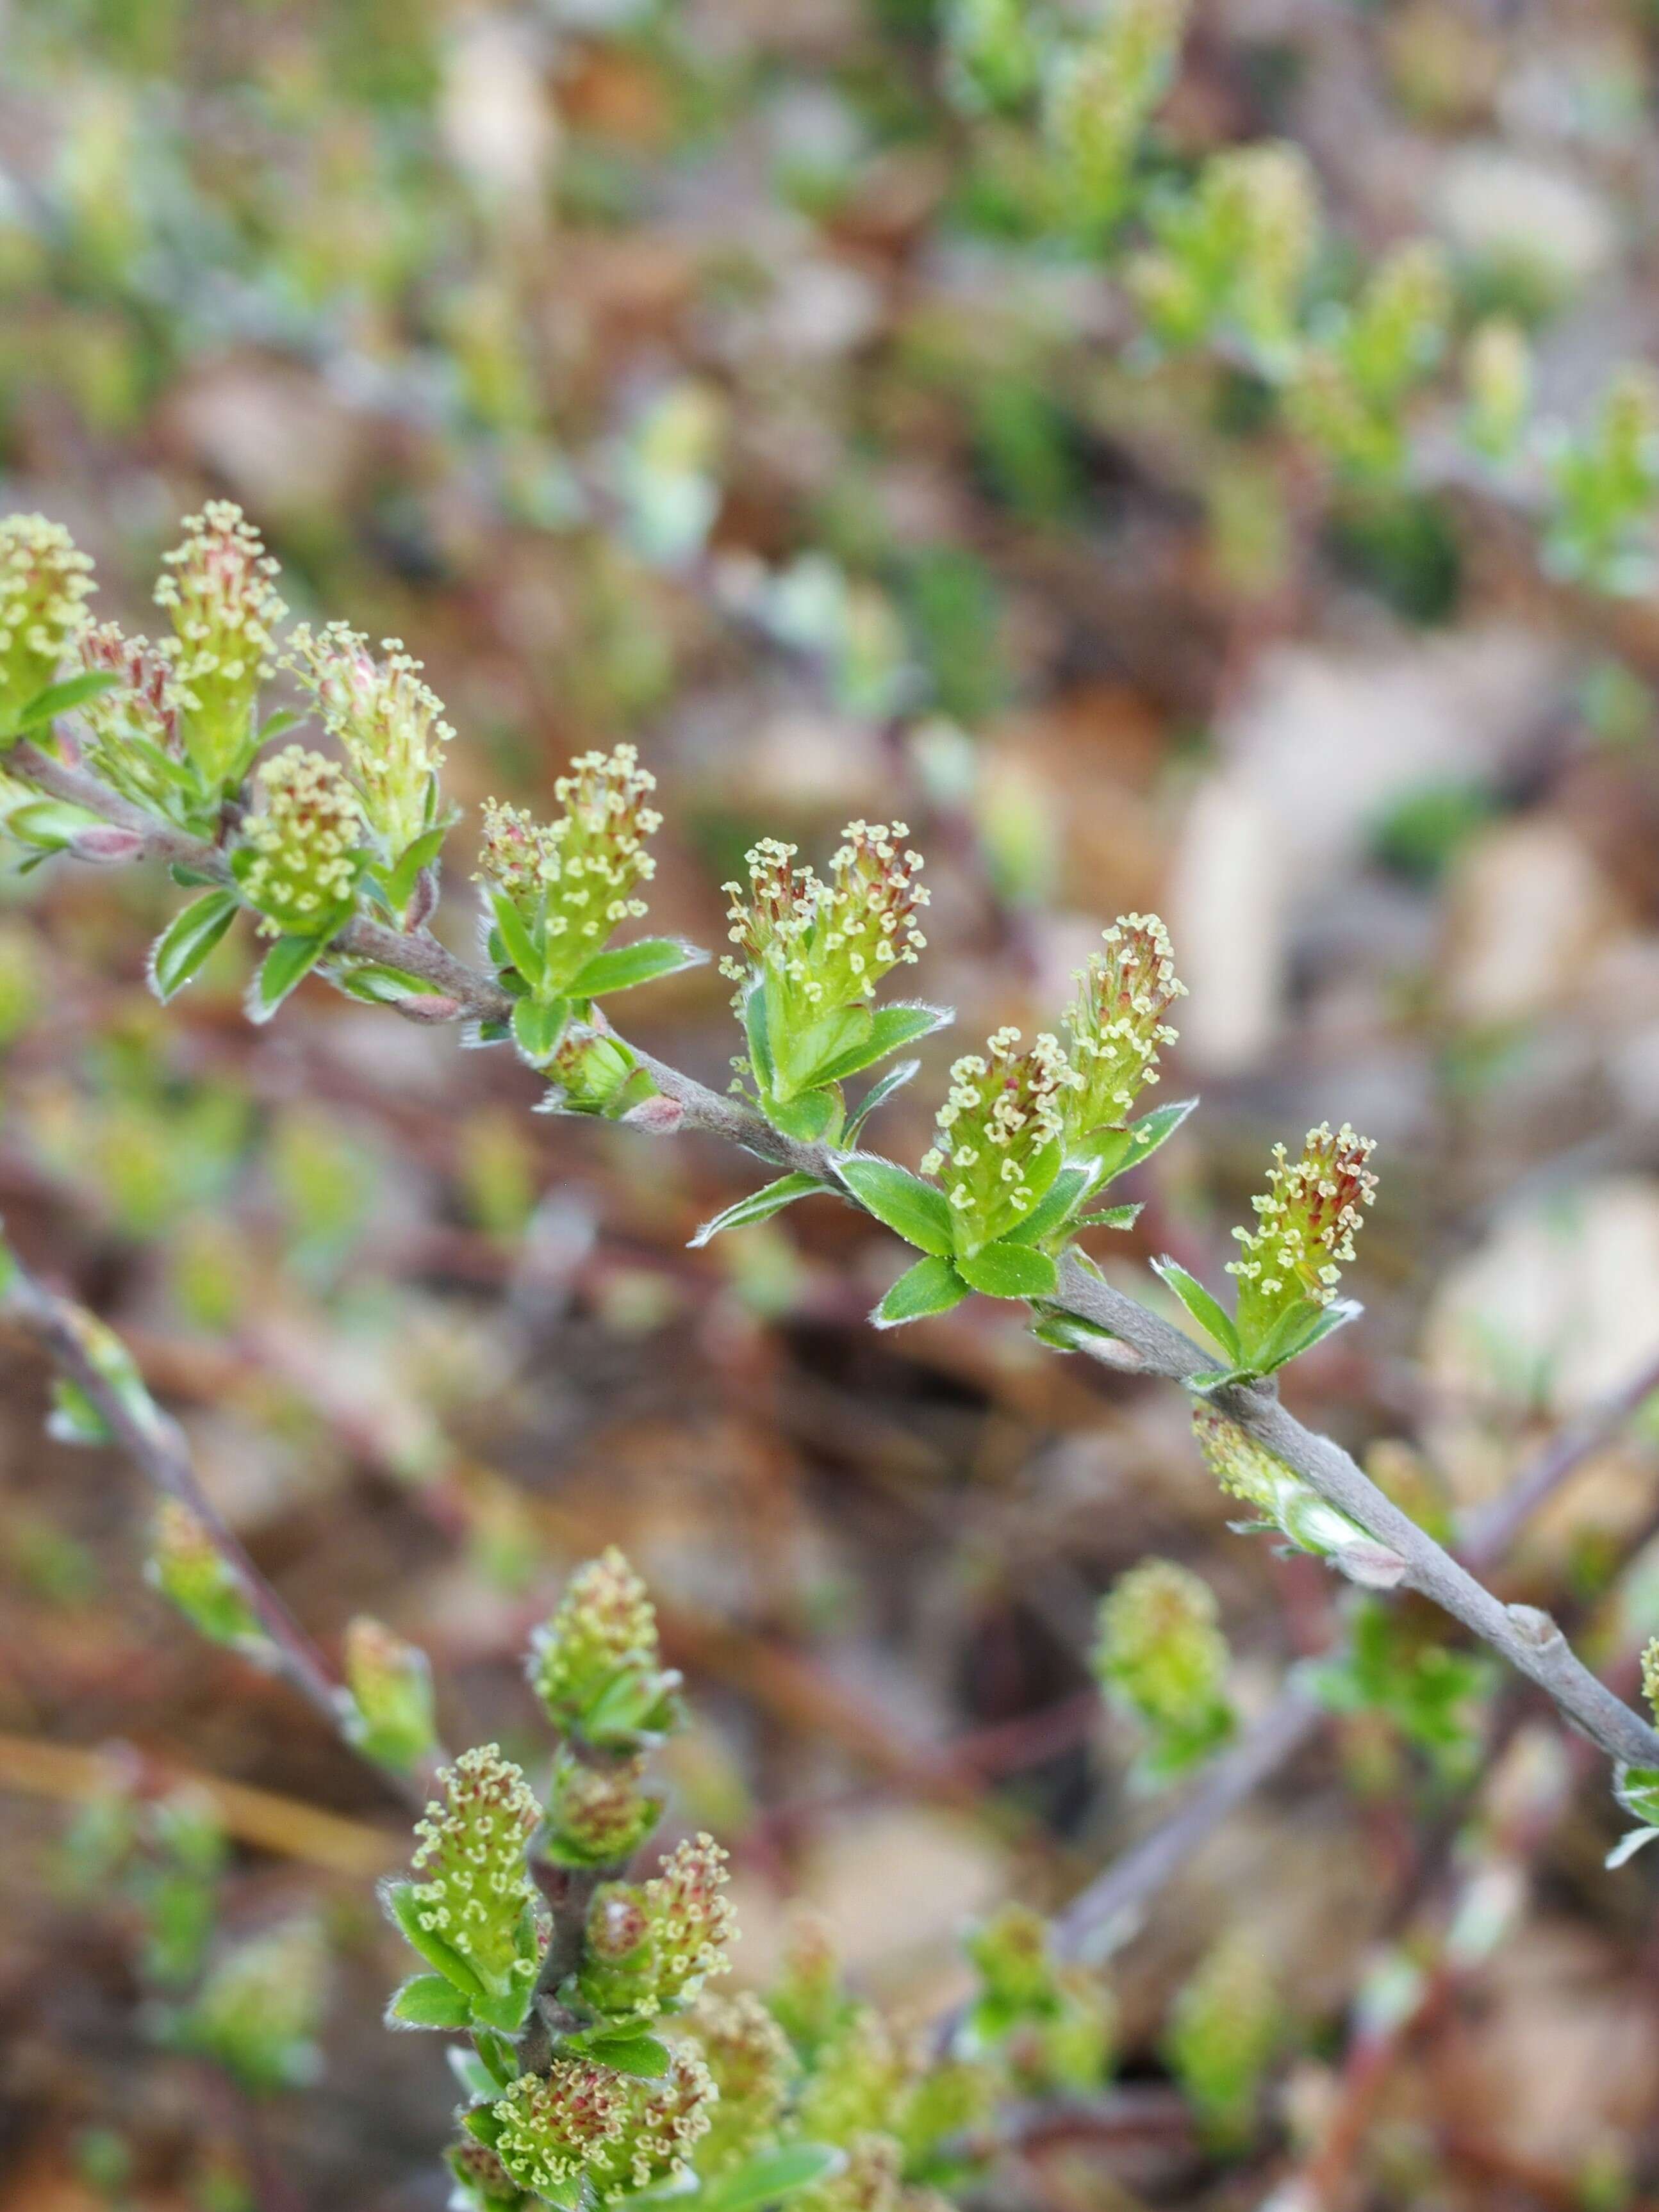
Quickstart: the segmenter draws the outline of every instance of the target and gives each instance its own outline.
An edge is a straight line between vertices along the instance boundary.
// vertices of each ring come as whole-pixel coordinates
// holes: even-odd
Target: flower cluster
[[[1062,1100],[1069,1149],[1100,1129],[1125,1123],[1142,1090],[1158,1082],[1159,1047],[1174,1043],[1177,1033],[1164,1018],[1186,988],[1177,980],[1168,933],[1157,916],[1130,914],[1103,932],[1104,954],[1095,953],[1077,979],[1080,988],[1064,1022],[1071,1075]]]
[[[1117,0],[1089,36],[1053,60],[1042,118],[1044,138],[1058,171],[1058,192],[1066,220],[1086,235],[1096,236],[1113,225],[1126,209],[1131,170],[1147,119],[1168,88],[1186,20],[1186,0]]]
[[[936,1140],[921,1163],[922,1172],[942,1182],[956,1228],[958,1249],[969,1255],[1016,1225],[1029,1213],[1057,1172],[1064,1125],[1064,1097],[1070,1073],[1058,1040],[1044,1032],[1022,1052],[1020,1031],[1005,1026],[990,1037],[985,1055],[966,1054],[952,1065],[948,1097],[936,1115]]]
[[[554,1614],[533,1635],[528,1665],[529,1679],[552,1725],[566,1735],[615,1749],[632,1749],[668,1732],[677,1723],[679,1674],[662,1665],[656,1613],[643,1583],[619,1548],[612,1547],[573,1574]]]
[[[1291,343],[1301,295],[1319,235],[1315,185],[1304,155],[1286,143],[1226,149],[1207,160],[1192,191],[1167,193],[1149,210],[1156,246],[1133,258],[1126,278],[1155,338],[1168,348],[1189,346],[1216,336],[1230,335],[1257,350],[1267,366],[1277,368]]]
[[[421,678],[422,664],[406,653],[399,639],[383,639],[379,660],[370,651],[367,638],[342,623],[332,623],[319,634],[302,625],[290,636],[285,660],[315,702],[320,719],[343,748],[367,824],[388,863],[394,865],[435,823],[437,811],[437,777],[454,731],[443,719],[442,704]]]
[[[666,2011],[682,2009],[698,1995],[706,1978],[729,1970],[725,1948],[735,1934],[735,1913],[723,1893],[729,1879],[723,1850],[705,1833],[684,1840],[662,1861],[660,1872],[643,1885],[609,1882],[595,1892],[588,1919],[587,1953],[580,1979],[582,1995],[595,2009],[610,2017],[646,2019]]]
[[[1331,1559],[1358,1581],[1397,1579],[1386,1565],[1388,1556],[1353,1519],[1324,1500],[1294,1469],[1213,1407],[1200,1403],[1193,1411],[1193,1433],[1205,1462],[1224,1491],[1255,1506],[1266,1523],[1276,1528],[1299,1548]]]
[[[268,1650],[264,1634],[242,1589],[208,1529],[193,1512],[176,1499],[163,1498],[155,1513],[146,1575],[152,1585],[208,1640],[241,1650],[246,1656],[260,1656]]]
[[[1450,283],[1443,256],[1432,245],[1403,246],[1379,264],[1351,309],[1333,311],[1324,319],[1316,340],[1302,355],[1290,394],[1290,419],[1313,445],[1325,452],[1340,470],[1357,477],[1388,480],[1399,475],[1406,454],[1403,404],[1412,387],[1433,369],[1445,345],[1452,305]]]
[[[77,549],[66,528],[37,514],[12,514],[0,520],[0,744],[15,732],[16,718],[57,678],[60,666],[90,619],[84,603],[94,590],[91,559]]]
[[[644,1884],[643,1893],[656,1948],[656,1982],[660,2008],[694,1997],[708,1976],[729,1971],[725,1948],[735,1933],[735,1911],[723,1893],[729,1881],[725,1851],[705,1832],[682,1840],[662,1863],[660,1873]]]
[[[419,1842],[411,1864],[418,1879],[406,1888],[407,1909],[399,1918],[412,1942],[416,1929],[428,1940],[427,1956],[437,1950],[441,1969],[453,1960],[490,1995],[527,1996],[537,1960],[533,1887],[525,1864],[526,1848],[542,1815],[521,1771],[491,1745],[466,1752],[440,1777],[446,1799],[431,1803],[416,1831]]]
[[[628,2084],[622,2075],[587,2058],[570,2057],[556,2059],[546,2075],[522,2075],[493,2107],[492,2150],[503,2169],[514,2182],[546,2197],[581,2174],[590,2157],[623,2138],[629,2105]]]
[[[539,824],[525,811],[492,800],[485,808],[480,875],[517,915],[534,944],[536,973],[524,976],[534,991],[555,994],[576,985],[582,971],[623,921],[642,917],[648,909],[635,890],[656,873],[645,842],[661,827],[661,814],[645,802],[656,780],[638,763],[636,747],[622,743],[608,757],[595,750],[578,757],[555,785],[555,796],[565,811],[552,823]]]
[[[260,686],[275,671],[275,634],[287,611],[273,584],[278,564],[266,555],[261,538],[236,504],[217,500],[186,522],[184,543],[164,556],[164,573],[156,586],[155,602],[169,612],[178,646],[174,668],[184,745],[205,787],[223,788],[240,781],[258,741],[254,714]]]
[[[1308,1132],[1300,1157],[1292,1163],[1284,1146],[1275,1146],[1267,1190],[1252,1200],[1257,1226],[1233,1231],[1242,1254],[1226,1267],[1239,1280],[1237,1324],[1245,1347],[1265,1347],[1291,1311],[1303,1304],[1327,1307],[1336,1296],[1342,1266],[1353,1261],[1355,1235],[1363,1224],[1364,1207],[1373,1202],[1378,1179],[1367,1164],[1375,1146],[1345,1123],[1334,1133],[1327,1123]]]
[[[399,1769],[411,1769],[431,1752],[436,1740],[431,1674],[426,1655],[375,1619],[359,1615],[349,1624],[345,1641],[345,1723],[349,1736],[369,1758]]]
[[[1471,336],[1461,359],[1467,403],[1465,425],[1469,443],[1488,461],[1505,462],[1519,447],[1531,405],[1533,378],[1532,353],[1526,334],[1518,323],[1503,315],[1484,319]]]
[[[662,1801],[645,1793],[640,1786],[644,1763],[643,1755],[607,1764],[591,1764],[566,1752],[557,1761],[550,1786],[542,1847],[557,1863],[581,1866],[612,1867],[625,1862],[644,1839],[661,1814]]]
[[[1029,2094],[1090,2091],[1097,2087],[1111,2068],[1117,2034],[1116,2012],[1110,1993],[1098,1978],[1055,1960],[1048,1924],[1028,1907],[1010,1903],[975,1930],[967,1948],[981,1977],[981,1991],[970,2008],[956,2041],[966,2056],[996,2054],[1015,2083]]]
[[[1094,1671],[1105,1691],[1140,1722],[1151,1740],[1144,1770],[1151,1780],[1166,1781],[1206,1755],[1231,1733],[1235,1717],[1225,1690],[1230,1660],[1213,1592],[1201,1578],[1174,1561],[1149,1558],[1123,1575],[1100,1606]]]
[[[782,2116],[790,2086],[800,2069],[789,2039],[778,2021],[755,1994],[746,1992],[728,1999],[704,1994],[688,2017],[686,2024],[717,2093],[708,2137],[698,2157],[700,2170],[712,2175],[732,2168],[771,2139]]]
[[[704,2063],[692,2051],[681,2047],[673,2053],[667,2073],[650,2081],[625,2076],[626,2100],[620,2134],[596,2148],[587,2160],[586,2172],[602,2203],[617,2203],[647,2190],[681,2188],[690,2180],[690,2159],[708,2131],[717,2093]]]
[[[1652,514],[1659,492],[1659,381],[1646,368],[1632,368],[1619,374],[1607,387],[1595,421],[1578,437],[1556,436],[1547,454],[1555,504],[1546,543],[1546,557],[1557,574],[1626,593],[1647,588],[1653,574]]]
[[[826,884],[810,867],[793,868],[797,848],[767,838],[747,853],[748,890],[733,880],[723,887],[731,898],[729,939],[747,954],[747,962],[727,957],[722,972],[741,984],[758,972],[776,992],[778,1012],[786,1024],[808,1020],[871,1000],[881,978],[896,965],[912,963],[926,944],[914,917],[930,895],[915,879],[923,865],[920,854],[900,848],[907,826],[856,821],[847,824]]]
[[[1165,2041],[1165,2055],[1211,2147],[1222,2151],[1247,2138],[1266,2074],[1279,2043],[1284,2015],[1268,1960],[1252,1931],[1241,1927],[1225,1936],[1211,1948],[1179,1995]]]
[[[217,2060],[255,2093],[302,2086],[318,2079],[322,2058],[315,2039],[325,2007],[329,1978],[329,1951],[320,1926],[308,1915],[251,1938],[229,1951],[211,1966],[194,1999],[170,2026],[174,2039],[185,2047]]]
[[[333,934],[347,916],[360,869],[363,821],[357,797],[339,764],[317,753],[292,744],[262,763],[255,779],[261,805],[243,822],[243,844],[234,862],[244,897],[262,915],[262,934],[320,938]]]
[[[117,678],[113,689],[84,703],[79,711],[89,735],[86,763],[111,786],[136,804],[171,814],[180,786],[179,700],[172,653],[142,636],[127,637],[113,621],[87,629],[79,641],[80,660],[87,672]]]

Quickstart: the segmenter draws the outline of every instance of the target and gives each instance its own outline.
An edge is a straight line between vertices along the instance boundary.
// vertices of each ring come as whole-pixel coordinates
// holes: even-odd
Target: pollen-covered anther
[[[363,820],[357,796],[339,765],[321,755],[293,744],[263,763],[256,778],[260,805],[244,820],[243,842],[252,857],[241,877],[243,893],[262,915],[262,934],[315,934],[334,924],[355,888]]]
[[[1006,1026],[990,1037],[985,1054],[964,1054],[953,1065],[946,1101],[936,1118],[936,1141],[923,1160],[923,1171],[939,1177],[952,1210],[971,1222],[981,1243],[1006,1232],[1029,1208],[1035,1165],[1064,1132],[1062,1097],[1070,1070],[1055,1037],[1041,1033],[1022,1052],[1020,1031]]]
[[[584,2057],[556,2057],[546,2075],[528,2074],[520,2077],[492,2109],[498,2131],[494,2149],[503,2166],[520,2186],[546,2195],[581,2175],[593,2159],[625,2139],[631,2101],[630,2079]]]
[[[1103,933],[1104,952],[1095,952],[1077,976],[1077,993],[1065,1018],[1069,1057],[1064,1104],[1067,1129],[1077,1138],[1126,1121],[1142,1090],[1159,1081],[1159,1048],[1174,1042],[1177,1034],[1165,1017],[1186,988],[1176,977],[1170,939],[1157,916],[1131,914],[1121,917]]]
[[[898,965],[912,963],[926,943],[915,918],[930,896],[917,879],[923,865],[920,854],[900,848],[906,824],[848,823],[826,883],[809,867],[796,869],[796,847],[772,839],[761,840],[746,856],[749,885],[728,883],[729,939],[747,957],[726,957],[722,971],[740,985],[759,972],[780,987],[785,1023],[793,1009],[824,1012],[871,1000],[882,976]]]
[[[422,666],[395,638],[382,640],[379,659],[371,652],[367,638],[342,623],[332,623],[319,634],[302,625],[290,635],[285,661],[313,698],[323,724],[343,746],[369,824],[395,858],[428,827],[434,783],[454,732],[443,717],[442,704],[422,679]]]
[[[682,1841],[663,1861],[659,1874],[643,1884],[643,1897],[657,1947],[660,1999],[666,2002],[692,1995],[704,1978],[729,1970],[726,1948],[735,1934],[735,1912],[723,1892],[729,1881],[725,1853],[708,1834],[701,1833]]]
[[[13,514],[0,521],[0,732],[4,732],[15,716],[53,681],[65,656],[90,619],[84,603],[94,590],[91,558],[78,550],[65,527],[38,514]]]
[[[422,1926],[460,1954],[492,1987],[534,1975],[521,1940],[521,1923],[534,1895],[525,1863],[525,1850],[541,1814],[520,1770],[491,1745],[467,1751],[440,1776],[445,1800],[431,1803],[415,1831],[419,1840],[412,1863],[418,1877],[413,1891]]]

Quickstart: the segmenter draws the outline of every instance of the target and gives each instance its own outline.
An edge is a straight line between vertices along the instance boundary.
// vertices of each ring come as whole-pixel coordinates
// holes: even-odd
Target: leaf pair
[[[926,1255],[897,1280],[872,1316],[877,1327],[887,1327],[949,1310],[975,1290],[998,1297],[1022,1298],[1052,1295],[1058,1285],[1054,1260],[1029,1244],[1008,1240],[985,1244],[971,1255],[956,1251],[952,1211],[942,1190],[899,1166],[873,1155],[855,1153],[836,1164],[842,1182],[865,1209]]]
[[[383,1884],[381,1896],[387,1914],[409,1943],[435,1972],[412,1978],[395,1993],[387,2009],[387,2021],[415,2028],[482,2028],[510,2037],[519,2033],[527,2014],[540,1952],[540,1937],[533,1911],[525,1908],[516,1932],[517,1968],[493,1987],[436,1930],[426,1926],[416,1884],[405,1881]]]
[[[742,1017],[759,1103],[773,1127],[800,1142],[849,1140],[875,1105],[909,1079],[918,1064],[908,1061],[875,1087],[851,1125],[845,1126],[841,1083],[946,1024],[953,1018],[951,1010],[920,1002],[898,1002],[873,1008],[866,1005],[839,1008],[803,1029],[786,1024],[769,996],[764,977],[754,980],[743,997]]]
[[[1152,1262],[1156,1273],[1178,1297],[1191,1316],[1224,1353],[1226,1367],[1202,1372],[1191,1378],[1199,1388],[1216,1388],[1225,1382],[1253,1380],[1272,1373],[1357,1317],[1363,1310],[1356,1301],[1333,1298],[1322,1305],[1311,1298],[1301,1298],[1285,1310],[1263,1338],[1245,1341],[1233,1317],[1200,1282],[1167,1255]]]

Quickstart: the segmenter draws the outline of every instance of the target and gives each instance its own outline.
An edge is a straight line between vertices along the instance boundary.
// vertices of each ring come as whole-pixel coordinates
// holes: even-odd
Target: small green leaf
[[[14,808],[4,817],[4,831],[16,842],[33,845],[47,853],[63,849],[80,831],[101,824],[101,817],[70,802],[43,798]]]
[[[598,953],[564,987],[573,999],[589,999],[626,989],[706,963],[708,952],[680,937],[653,938]]]
[[[856,1153],[836,1163],[836,1172],[857,1200],[874,1216],[915,1247],[935,1255],[948,1255],[953,1249],[950,1208],[942,1192],[904,1169],[875,1155]]]
[[[1659,1836],[1659,1827],[1640,1827],[1626,1833],[1608,1853],[1603,1863],[1607,1870],[1616,1870]]]
[[[1046,1194],[1026,1218],[1008,1232],[1000,1242],[1034,1246],[1062,1227],[1087,1194],[1092,1180],[1091,1170],[1079,1167],[1065,1167],[1059,1171]]]
[[[647,2080],[662,2079],[670,2069],[673,2057],[666,2045],[650,2035],[592,2030],[585,2034],[565,2039],[563,2047],[567,2050],[579,2050],[595,2061],[619,2072]]]
[[[869,1034],[814,1070],[814,1083],[842,1080],[952,1022],[955,1010],[919,1002],[900,1002],[873,1008]]]
[[[949,1311],[969,1295],[968,1286],[958,1275],[949,1260],[941,1255],[928,1255],[904,1273],[890,1288],[869,1318],[877,1328],[889,1328]]]
[[[262,745],[296,727],[305,719],[302,714],[291,709],[278,709],[268,716],[259,726],[259,743]]]
[[[387,2017],[389,2023],[422,2028],[444,2030],[464,2029],[471,2023],[472,2011],[467,1997],[444,1976],[435,1973],[413,1977],[396,1991],[388,2007]]]
[[[269,1021],[282,1004],[327,951],[327,935],[279,936],[265,957],[249,988],[246,1003],[249,1018],[257,1024]]]
[[[1140,1164],[1172,1137],[1197,1107],[1199,1100],[1192,1097],[1154,1109],[1131,1125],[1130,1133],[1131,1140],[1129,1152],[1119,1173]]]
[[[834,1139],[842,1109],[839,1092],[832,1089],[803,1091],[785,1101],[768,1100],[765,1109],[767,1117],[779,1132],[800,1142],[813,1143]]]
[[[759,978],[749,987],[743,1001],[743,1023],[755,1080],[763,1097],[770,1097],[775,1086],[775,1070],[772,1054],[764,981]]]
[[[546,964],[525,921],[510,898],[501,890],[492,892],[491,902],[497,927],[509,963],[533,988],[541,981]]]
[[[1144,1203],[1135,1202],[1108,1206],[1080,1217],[1075,1225],[1078,1227],[1105,1227],[1125,1231],[1132,1227],[1144,1209]]]
[[[955,1263],[956,1272],[975,1290],[985,1295],[1004,1298],[1052,1297],[1058,1289],[1058,1268],[1051,1257],[1024,1244],[1002,1241],[986,1244],[973,1255],[958,1255]]]
[[[384,1909],[409,1943],[424,1960],[476,2007],[484,1996],[483,1985],[474,1971],[439,1935],[422,1926],[422,1911],[412,1882],[398,1881],[383,1885],[381,1893]]]
[[[239,907],[234,893],[217,888],[186,906],[156,941],[149,958],[149,975],[151,987],[158,999],[165,1005],[198,971],[228,931]]]
[[[416,880],[422,870],[438,860],[449,825],[445,822],[424,832],[406,848],[386,878],[386,892],[393,907],[400,912],[413,892]]]
[[[831,1079],[830,1070],[851,1057],[852,1067],[863,1066],[866,1061],[857,1056],[873,1033],[873,1016],[866,1006],[839,1007],[801,1029],[790,1029],[786,1035],[772,1034],[771,1042],[777,1076],[775,1089],[780,1097],[791,1098],[802,1091],[820,1089]]]
[[[113,673],[88,672],[56,682],[36,695],[20,712],[14,727],[18,733],[32,730],[119,686],[124,679]]]
[[[1311,1299],[1302,1299],[1288,1310],[1260,1348],[1252,1351],[1247,1362],[1253,1373],[1272,1373],[1314,1346],[1359,1315],[1363,1309],[1356,1300],[1335,1299],[1321,1307]]]
[[[1236,1364],[1242,1358],[1239,1335],[1234,1322],[1211,1293],[1184,1268],[1166,1255],[1153,1261],[1153,1271],[1174,1291],[1191,1316]]]
[[[542,1068],[556,1052],[570,1016],[570,1003],[563,999],[545,1002],[528,998],[516,1000],[511,1013],[511,1032],[519,1054],[532,1067]]]
[[[913,1079],[920,1070],[921,1061],[908,1060],[898,1063],[871,1086],[848,1121],[845,1133],[846,1141],[852,1142],[873,1113]]]
[[[819,1177],[798,1171],[786,1176],[739,1200],[702,1225],[690,1242],[691,1249],[706,1245],[716,1235],[768,1218],[796,1200],[816,1191],[829,1191],[833,1187]]]
[[[733,2172],[704,2185],[697,2199],[698,2212],[751,2212],[779,2201],[799,2190],[826,2179],[839,2172],[845,2164],[845,2154],[832,2146],[798,2141],[753,2158]]]

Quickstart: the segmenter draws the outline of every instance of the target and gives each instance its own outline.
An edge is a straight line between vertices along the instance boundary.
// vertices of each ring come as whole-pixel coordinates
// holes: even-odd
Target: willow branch
[[[1550,1616],[1528,1606],[1505,1606],[1370,1480],[1351,1455],[1331,1439],[1306,1427],[1283,1407],[1272,1381],[1219,1387],[1207,1394],[1213,1405],[1397,1558],[1402,1583],[1431,1600],[1545,1692],[1575,1724],[1616,1763],[1659,1767],[1659,1734],[1582,1664]],[[1127,1346],[1144,1371],[1188,1387],[1214,1360],[1180,1330],[1109,1285],[1073,1253],[1063,1259],[1055,1306],[1107,1333],[1102,1350],[1117,1367]],[[442,997],[426,1018],[503,1018],[513,1003],[491,975],[457,958],[424,928],[405,933],[357,916],[332,941],[344,952],[387,964],[431,983]],[[226,883],[229,866],[217,847],[155,822],[87,773],[26,742],[13,748],[9,764],[43,790],[88,809],[132,835],[131,857],[156,856]],[[838,1188],[833,1148],[787,1138],[740,1098],[721,1094],[641,1052],[638,1062],[678,1110],[675,1127],[712,1133],[786,1170],[812,1174]]]
[[[113,1385],[88,1347],[94,1322],[74,1302],[45,1288],[19,1263],[8,1256],[0,1295],[0,1318],[17,1325],[95,1410],[109,1436],[158,1493],[179,1503],[204,1529],[254,1618],[269,1648],[271,1667],[403,1800],[419,1808],[426,1801],[426,1780],[369,1759],[345,1729],[347,1692],[325,1656],[259,1570],[206,1492],[196,1471],[186,1437],[175,1421],[149,1401],[140,1411]]]

